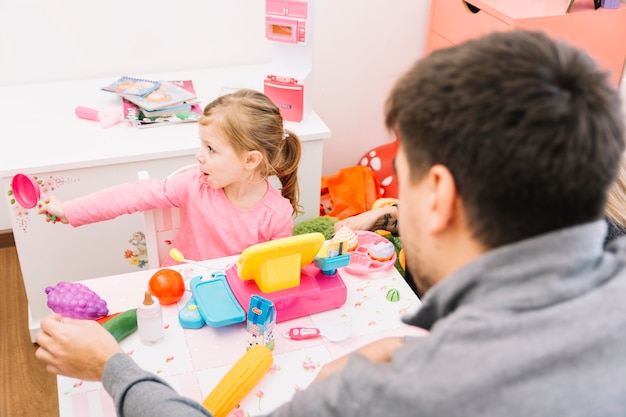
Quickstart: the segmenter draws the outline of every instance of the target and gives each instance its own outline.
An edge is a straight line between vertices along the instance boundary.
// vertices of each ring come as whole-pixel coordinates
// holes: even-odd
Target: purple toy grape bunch
[[[62,282],[57,283],[54,287],[49,286],[45,290],[47,297],[47,306],[54,312],[70,318],[79,319],[96,319],[107,315],[109,311],[106,302],[90,289],[80,283]]]

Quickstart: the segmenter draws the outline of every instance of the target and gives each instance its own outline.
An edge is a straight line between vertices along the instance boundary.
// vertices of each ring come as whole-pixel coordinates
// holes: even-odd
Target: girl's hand
[[[62,202],[55,197],[51,196],[45,198],[42,200],[44,204],[39,207],[38,212],[40,214],[42,214],[56,217],[60,222],[64,224],[68,224],[68,221],[65,215]],[[50,222],[50,217],[45,220]]]

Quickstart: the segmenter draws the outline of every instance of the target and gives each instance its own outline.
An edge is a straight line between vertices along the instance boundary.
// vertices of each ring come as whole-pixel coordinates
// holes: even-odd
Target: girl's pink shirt
[[[70,224],[75,227],[86,224],[109,220],[121,215],[163,207],[182,207],[186,212],[180,228],[173,242],[172,247],[178,248],[188,260],[204,260],[240,254],[246,247],[259,243],[292,235],[294,230],[293,209],[289,201],[268,183],[268,193],[251,209],[244,209],[233,206],[225,196],[223,189],[214,189],[202,182],[202,174],[198,167],[194,167],[162,180],[150,179],[117,185],[64,203],[65,214]],[[172,265],[178,263],[172,259],[166,259],[161,266]]]

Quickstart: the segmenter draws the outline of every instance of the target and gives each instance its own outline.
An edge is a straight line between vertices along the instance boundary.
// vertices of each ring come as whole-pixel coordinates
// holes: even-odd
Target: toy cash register
[[[208,279],[202,280],[200,276],[193,278],[190,283],[193,298],[190,302],[195,313],[190,319],[188,309],[183,309],[184,314],[179,316],[183,327],[194,328],[200,327],[205,323],[214,327],[219,327],[245,321],[245,311],[254,295],[258,295],[272,302],[276,311],[276,323],[340,307],[346,302],[347,290],[342,278],[337,274],[337,268],[349,265],[350,255],[344,250],[328,249],[322,233],[311,233],[269,241],[251,246],[244,250],[235,265],[223,272],[214,272]]]
[[[336,256],[317,258],[325,242],[323,233],[309,233],[270,241],[251,246],[244,250],[236,264],[226,271],[226,277],[228,284],[239,304],[247,307],[252,296],[256,294],[272,301],[276,309],[276,321],[280,322],[340,307],[345,303],[347,296],[346,285],[337,273],[336,268],[349,264],[349,255],[336,253]]]

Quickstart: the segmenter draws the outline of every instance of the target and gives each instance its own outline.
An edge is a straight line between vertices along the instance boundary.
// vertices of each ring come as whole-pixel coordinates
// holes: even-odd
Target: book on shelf
[[[197,98],[185,103],[176,105],[165,109],[160,109],[157,111],[149,111],[139,106],[133,102],[122,96],[123,117],[129,121],[134,127],[141,128],[154,127],[182,123],[197,122],[202,114],[202,109]],[[195,89],[191,80],[182,80],[178,81],[168,81],[190,92],[195,96]]]
[[[133,95],[124,93],[120,94],[123,98],[135,104],[141,108],[147,110],[156,110],[170,107],[192,101],[197,100],[196,92],[184,88],[181,82],[161,81],[161,85],[155,90],[144,96]]]
[[[111,84],[102,87],[102,90],[112,92],[119,94],[124,94],[134,96],[143,96],[153,92],[159,88],[161,84],[159,81],[154,81],[130,77],[126,76],[122,76]]]
[[[143,114],[148,117],[167,116],[175,114],[187,112],[191,110],[192,104],[185,101],[184,103],[165,108],[161,109],[154,110],[150,110],[142,109]]]

